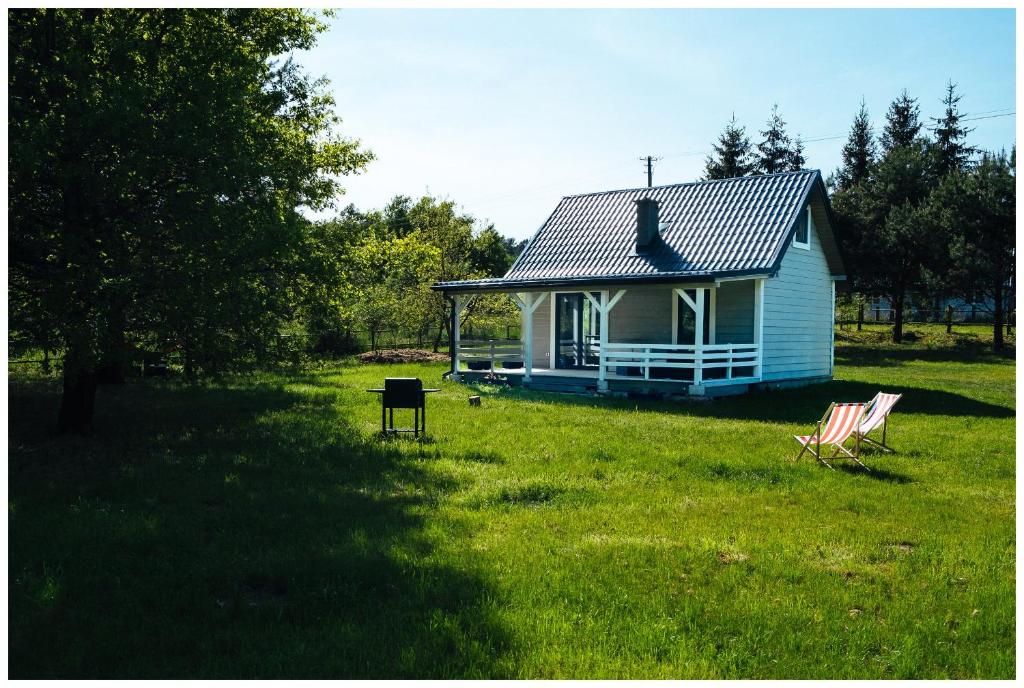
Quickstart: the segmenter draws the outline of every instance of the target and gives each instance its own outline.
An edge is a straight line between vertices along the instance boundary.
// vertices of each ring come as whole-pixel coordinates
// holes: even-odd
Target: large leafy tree
[[[58,420],[60,430],[83,431],[90,427],[100,366],[119,359],[134,345],[182,346],[189,365],[211,366],[240,353],[259,356],[293,299],[305,223],[296,211],[302,206],[320,208],[339,192],[338,176],[358,170],[369,160],[356,143],[335,136],[333,102],[293,61],[275,57],[310,48],[322,26],[315,16],[300,10],[41,9],[9,11],[9,232],[11,289],[23,295],[15,321],[46,320],[64,350],[64,389]]]
[[[708,156],[705,163],[705,180],[723,179],[746,176],[752,172],[754,168],[751,143],[742,126],[738,125],[734,113],[717,142],[712,144],[713,154]]]
[[[353,247],[350,253],[348,307],[353,318],[370,336],[371,349],[376,350],[382,333],[392,329],[408,329],[410,323],[416,324],[432,294],[429,289],[431,280],[430,269],[437,259],[438,249],[422,239],[419,232],[413,231],[401,237],[370,235]]]
[[[946,281],[969,299],[989,298],[993,305],[993,341],[996,352],[1003,348],[1003,328],[1015,266],[1015,151],[1009,158],[1004,154],[985,154],[974,169],[963,172],[954,172],[944,177],[930,200],[930,208],[949,240],[950,268],[945,276]]]

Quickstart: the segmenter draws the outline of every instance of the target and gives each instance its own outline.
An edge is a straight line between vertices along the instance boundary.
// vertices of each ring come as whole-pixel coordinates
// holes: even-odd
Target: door
[[[583,293],[566,293],[556,295],[556,368],[565,369],[578,369],[595,367],[599,365],[600,315],[591,302]],[[594,298],[600,298],[599,294],[593,293]]]

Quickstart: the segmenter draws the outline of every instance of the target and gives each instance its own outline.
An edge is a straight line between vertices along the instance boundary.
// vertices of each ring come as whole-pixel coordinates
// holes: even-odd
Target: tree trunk
[[[893,314],[894,318],[893,322],[892,341],[897,344],[901,343],[903,338],[903,323],[904,315],[903,311],[904,307],[902,294],[897,298],[893,298],[891,303],[893,310]]]
[[[90,430],[94,413],[97,384],[96,370],[92,367],[81,363],[77,354],[69,350],[65,356],[65,363],[63,379],[63,392],[58,417],[58,432],[85,434]]]
[[[946,322],[946,334],[952,334],[953,311],[953,307],[950,303],[946,308],[945,320]]]
[[[865,304],[863,300],[861,300],[858,307],[857,324],[857,332],[861,332],[862,330],[864,319]]]
[[[1003,286],[1000,278],[998,276],[994,287],[994,312],[993,335],[993,350],[996,352],[1002,352],[1004,342],[1003,335],[1003,318],[1004,314],[1003,293]]]
[[[196,378],[196,374],[191,339],[188,335],[185,335],[183,343],[183,361],[184,375],[189,382],[195,382]],[[146,364],[143,361],[143,370]]]
[[[446,318],[438,328],[436,336],[433,343],[433,352],[436,353],[439,351],[440,344],[442,340],[442,335],[446,333],[450,328]]]

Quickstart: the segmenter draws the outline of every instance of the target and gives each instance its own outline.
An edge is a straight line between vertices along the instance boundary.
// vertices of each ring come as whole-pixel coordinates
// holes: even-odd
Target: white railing
[[[758,344],[737,344],[673,345],[637,343],[607,343],[601,361],[606,371],[619,378],[651,379],[653,370],[656,374],[659,369],[680,369],[693,371],[693,385],[720,383],[738,379],[758,378],[760,374],[760,360]],[[640,368],[641,375],[619,374],[618,368]],[[709,371],[724,370],[724,377],[705,375]],[[737,374],[737,369],[748,369],[749,373]]]
[[[524,346],[519,340],[498,340],[459,340],[458,353],[460,362],[471,362],[484,361],[488,362],[488,370],[495,371],[495,362],[524,362]]]

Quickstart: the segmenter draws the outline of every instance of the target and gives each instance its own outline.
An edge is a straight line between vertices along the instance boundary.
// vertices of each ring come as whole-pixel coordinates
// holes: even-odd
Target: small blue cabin
[[[803,384],[830,379],[833,371],[835,287],[846,275],[834,234],[833,216],[819,170],[803,171],[578,195],[563,198],[504,277],[434,284],[451,299],[452,375],[462,378],[496,374],[513,384],[558,391],[642,392],[710,396],[741,393],[755,387]],[[509,294],[521,310],[521,337],[517,340],[465,340],[459,336],[459,317],[476,294],[496,292]]]

